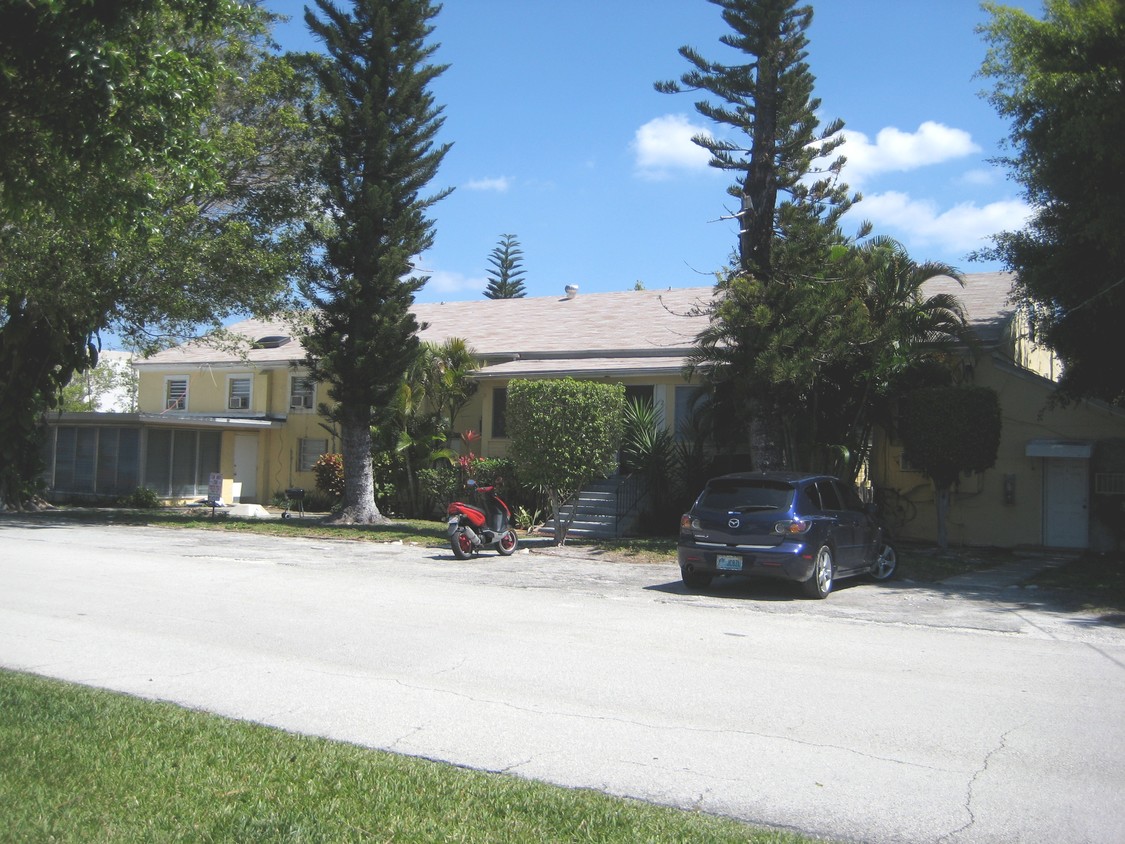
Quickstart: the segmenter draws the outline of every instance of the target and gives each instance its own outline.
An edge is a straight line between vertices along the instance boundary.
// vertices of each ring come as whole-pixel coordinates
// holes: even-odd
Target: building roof
[[[458,336],[489,364],[482,374],[494,377],[545,376],[559,374],[674,373],[682,368],[705,321],[715,288],[709,286],[544,297],[415,304],[412,309],[422,328],[420,339],[438,343]],[[227,333],[250,340],[254,347],[238,349],[229,341],[216,344],[205,337],[158,353],[136,364],[147,368],[210,365],[224,366],[281,364],[304,359],[304,350],[290,325],[283,320],[248,320],[229,325]],[[934,279],[925,285],[924,294],[951,293],[962,301],[969,321],[983,343],[998,339],[1015,306],[1009,302],[1013,276],[1007,272],[966,275],[964,288],[948,276]]]
[[[1001,339],[1005,326],[1011,318],[1016,309],[1012,301],[1012,292],[1015,279],[1014,274],[1006,272],[964,274],[964,287],[949,276],[943,276],[932,279],[923,286],[924,295],[928,297],[944,292],[957,297],[962,303],[969,325],[982,343],[989,344]]]
[[[706,311],[714,292],[711,286],[652,291],[646,290],[550,297],[416,304],[413,309],[420,323],[427,326],[420,334],[421,339],[439,343],[451,337],[462,337],[482,357],[571,355],[575,352],[609,354],[616,352],[686,352],[706,323]]]

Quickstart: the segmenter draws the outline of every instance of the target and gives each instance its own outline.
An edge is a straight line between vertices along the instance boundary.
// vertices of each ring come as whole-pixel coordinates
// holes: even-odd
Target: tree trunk
[[[777,415],[766,408],[762,402],[756,402],[750,424],[750,447],[754,471],[770,471],[789,468],[785,455],[783,426]]]
[[[564,523],[562,512],[566,502],[555,488],[547,488],[548,499],[553,512],[555,525],[554,532],[554,545],[559,546],[565,545],[567,536],[576,516],[577,504],[577,492],[572,498],[574,505],[571,513]]]
[[[950,502],[950,489],[948,486],[943,488],[936,488],[937,544],[939,548],[944,549],[948,548],[948,531],[947,527]]]
[[[391,520],[382,515],[374,501],[374,484],[371,454],[372,442],[370,428],[366,421],[343,419],[341,423],[342,452],[344,471],[344,506],[341,512],[331,517],[328,522],[332,524],[388,524]]]

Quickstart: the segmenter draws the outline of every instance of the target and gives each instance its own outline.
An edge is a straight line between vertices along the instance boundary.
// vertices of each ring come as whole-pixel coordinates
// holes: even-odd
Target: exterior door
[[[255,502],[257,498],[256,485],[258,458],[258,434],[237,434],[235,438],[234,451],[234,483],[241,483],[241,494],[240,501],[245,502]]]
[[[1044,544],[1049,547],[1070,548],[1087,548],[1089,539],[1089,463],[1086,459],[1063,458],[1047,458],[1043,460],[1045,485],[1044,506]]]

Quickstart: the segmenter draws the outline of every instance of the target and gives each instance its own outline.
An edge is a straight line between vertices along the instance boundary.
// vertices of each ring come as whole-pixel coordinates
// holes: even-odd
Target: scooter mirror
[[[476,487],[477,483],[474,479],[470,479],[466,481],[466,485],[470,488],[472,488]]]

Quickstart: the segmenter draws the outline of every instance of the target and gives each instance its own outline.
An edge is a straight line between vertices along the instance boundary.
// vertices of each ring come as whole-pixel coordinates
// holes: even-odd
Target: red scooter
[[[478,486],[475,481],[469,480],[467,484],[481,500],[482,506],[478,507],[456,501],[448,504],[448,529],[451,547],[455,556],[461,560],[469,559],[472,555],[486,548],[494,548],[501,556],[508,556],[514,553],[518,545],[518,537],[511,525],[511,514],[507,505],[496,493],[494,486]]]

